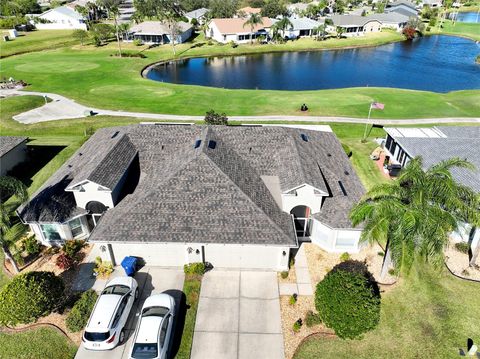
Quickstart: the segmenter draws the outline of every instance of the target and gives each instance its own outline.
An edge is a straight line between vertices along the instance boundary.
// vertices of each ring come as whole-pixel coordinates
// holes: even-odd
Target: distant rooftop
[[[4,156],[4,155],[12,150],[19,145],[24,142],[29,138],[25,137],[5,136],[0,136],[0,157]]]

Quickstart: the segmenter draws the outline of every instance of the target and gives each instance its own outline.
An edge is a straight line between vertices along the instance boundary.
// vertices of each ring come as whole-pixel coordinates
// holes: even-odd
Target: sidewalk
[[[308,266],[305,250],[303,245],[301,245],[295,257],[295,264],[294,264],[296,276],[296,283],[279,283],[279,287],[280,295],[290,295],[295,294],[308,296],[313,294],[313,290],[310,276]]]

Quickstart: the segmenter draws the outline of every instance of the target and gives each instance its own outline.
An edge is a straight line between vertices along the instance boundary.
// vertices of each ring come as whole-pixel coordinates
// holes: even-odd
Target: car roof
[[[128,288],[132,288],[133,287],[133,283],[135,280],[134,278],[126,276],[120,276],[122,277],[117,277],[112,279],[112,280],[107,283],[106,287],[114,285],[124,285],[130,287]]]
[[[94,310],[85,330],[89,332],[105,332],[109,330],[109,325],[117,307],[119,303],[123,296],[116,294],[105,294],[100,296],[94,308]]]
[[[165,307],[169,309],[173,309],[174,303],[175,303],[173,297],[167,294],[163,293],[161,294],[157,294],[149,296],[145,301],[142,310],[147,308],[150,307],[158,306]]]
[[[158,334],[163,321],[164,317],[152,316],[147,317],[142,317],[141,320],[139,329],[138,333],[136,337],[135,343],[158,343]]]

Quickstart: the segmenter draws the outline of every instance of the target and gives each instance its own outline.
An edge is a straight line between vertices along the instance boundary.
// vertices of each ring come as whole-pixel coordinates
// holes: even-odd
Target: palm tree
[[[343,34],[345,31],[346,30],[342,27],[338,26],[336,28],[337,37],[340,38],[341,38]]]
[[[282,17],[282,19],[281,19],[277,22],[275,24],[278,28],[282,30],[282,36],[284,37],[287,29],[293,26],[290,20],[286,17]]]
[[[122,0],[99,0],[98,3],[99,5],[104,7],[107,11],[109,17],[113,18],[115,30],[115,33],[117,41],[119,56],[120,57],[122,57],[122,54],[120,38],[120,31],[118,22],[118,18],[120,14],[119,9],[119,5],[121,4]]]
[[[452,175],[451,170],[457,168],[473,170],[473,165],[465,160],[454,158],[442,162],[424,171],[422,167],[422,159],[418,157],[411,160],[401,173],[397,180],[384,184],[377,185],[369,191],[364,199],[352,209],[350,216],[354,226],[364,223],[361,240],[372,243],[385,244],[385,254],[381,277],[382,279],[392,261],[397,273],[408,272],[416,258],[422,258],[426,261],[439,264],[443,258],[443,250],[448,241],[449,234],[458,228],[459,222],[466,222],[476,224],[480,223],[480,198],[473,190],[456,182]]]
[[[250,25],[251,32],[250,37],[250,43],[254,42],[253,41],[253,34],[254,30],[257,25],[263,24],[263,20],[260,14],[251,14],[250,18],[244,23],[243,27],[247,26],[245,25]]]
[[[20,272],[19,271],[18,267],[12,255],[9,247],[12,242],[11,237],[13,227],[11,225],[10,216],[10,212],[3,201],[0,204],[0,244],[2,247],[6,259],[10,261],[16,273]],[[21,203],[25,202],[28,197],[27,188],[22,182],[12,177],[2,176],[0,179],[0,194],[10,196],[14,195],[17,196]]]
[[[319,39],[324,40],[326,35],[326,26],[323,24],[320,25],[313,29],[313,33],[316,34],[316,38]]]

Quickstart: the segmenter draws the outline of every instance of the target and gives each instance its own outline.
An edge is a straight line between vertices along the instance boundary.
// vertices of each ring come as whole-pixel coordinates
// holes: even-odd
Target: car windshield
[[[101,342],[107,340],[109,337],[109,332],[98,332],[100,333],[92,332],[87,332],[87,330],[84,334],[84,336],[87,341],[94,342]]]
[[[142,313],[142,317],[146,317],[153,316],[163,317],[168,313],[169,309],[165,307],[156,306],[154,307],[149,307],[144,309]]]
[[[130,289],[128,286],[122,285],[113,285],[105,288],[102,292],[102,294],[113,294],[122,295],[122,296],[130,291]]]
[[[156,358],[158,354],[158,352],[157,343],[136,343],[133,348],[132,355],[133,358],[138,359],[143,359]]]

